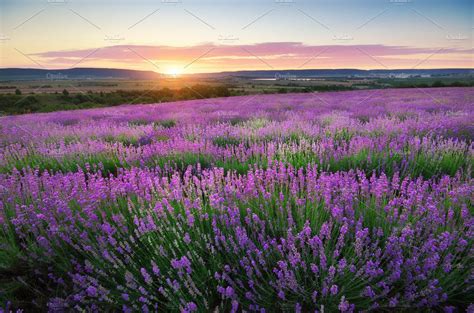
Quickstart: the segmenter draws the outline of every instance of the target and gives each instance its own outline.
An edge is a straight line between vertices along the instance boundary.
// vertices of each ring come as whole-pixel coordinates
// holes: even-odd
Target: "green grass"
[[[300,150],[295,152],[290,150],[282,150],[276,153],[274,160],[289,164],[296,168],[305,168],[309,165],[317,164],[321,170],[332,172],[353,170],[358,169],[370,175],[374,172],[378,174],[384,172],[387,176],[391,176],[398,171],[402,177],[417,177],[421,176],[425,178],[438,177],[442,175],[448,175],[453,176],[460,172],[467,177],[472,176],[474,167],[474,159],[468,151],[454,150],[445,150],[434,153],[429,153],[423,150],[412,151],[407,147],[403,152],[393,152],[388,148],[381,151],[372,151],[368,149],[363,149],[356,153],[338,158],[331,155],[321,157],[309,150]],[[199,164],[202,168],[221,167],[228,171],[235,170],[242,174],[255,165],[265,168],[270,160],[261,154],[252,155],[244,163],[235,158],[225,159],[208,154],[185,152],[152,157],[143,161],[127,161],[114,150],[95,154],[81,154],[71,155],[55,158],[37,154],[33,149],[23,157],[9,156],[5,165],[0,167],[0,173],[9,173],[15,169],[19,171],[26,168],[37,169],[42,172],[46,170],[52,172],[75,172],[80,169],[86,171],[89,167],[94,171],[100,171],[105,175],[116,174],[119,168],[142,167],[148,167],[175,168],[179,170]],[[250,141],[243,141],[230,137],[215,137],[212,142],[217,147],[229,147],[242,144],[250,146]],[[120,142],[126,146],[138,146],[138,138],[121,135],[116,137],[106,137],[111,142]],[[346,135],[341,133],[338,140],[348,140]]]
[[[237,138],[228,136],[226,137],[216,137],[212,139],[212,142],[214,146],[225,148],[231,146],[237,146],[243,141]]]
[[[160,126],[164,128],[171,128],[175,126],[176,126],[176,121],[171,119],[166,119],[168,120],[163,120],[155,122],[154,121],[154,126],[156,127]]]

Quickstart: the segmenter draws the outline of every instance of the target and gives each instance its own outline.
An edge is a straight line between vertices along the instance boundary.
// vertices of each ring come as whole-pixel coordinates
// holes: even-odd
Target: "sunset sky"
[[[255,69],[352,68],[368,69],[381,68],[429,68],[474,67],[473,50],[473,3],[467,0],[333,0],[207,1],[166,0],[150,1],[75,1],[71,0],[11,1],[2,0],[0,15],[0,67],[56,68],[85,67],[106,67],[148,70],[172,74]]]

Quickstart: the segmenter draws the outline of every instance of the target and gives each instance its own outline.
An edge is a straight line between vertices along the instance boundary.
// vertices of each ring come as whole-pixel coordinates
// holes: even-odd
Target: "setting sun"
[[[182,69],[178,68],[171,68],[165,72],[167,73],[166,74],[171,76],[173,77],[177,77],[181,75],[183,71]]]

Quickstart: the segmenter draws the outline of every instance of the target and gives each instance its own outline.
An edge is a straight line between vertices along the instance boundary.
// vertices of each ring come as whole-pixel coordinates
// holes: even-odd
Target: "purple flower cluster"
[[[215,165],[234,162],[263,164],[275,159],[296,163],[301,155],[307,156],[326,168],[338,168],[333,164],[352,157],[361,158],[372,168],[385,169],[391,159],[401,157],[396,170],[405,171],[413,170],[408,166],[421,156],[441,163],[446,162],[445,152],[454,154],[459,158],[472,157],[474,148],[470,140],[474,137],[472,103],[474,88],[446,88],[430,90],[434,98],[446,101],[450,105],[441,105],[425,94],[412,90],[387,90],[372,95],[367,92],[346,92],[322,94],[316,97],[308,94],[262,96],[249,99],[236,97],[232,98],[191,101],[168,104],[117,107],[76,112],[58,112],[49,114],[3,117],[0,141],[4,147],[0,153],[0,173],[26,167],[45,169],[76,170],[79,165],[104,167],[108,162],[117,167],[162,165],[165,160],[170,161],[184,154],[198,154],[205,157]],[[159,121],[164,119],[176,121],[176,125],[166,129]]]
[[[431,89],[432,96],[447,99],[442,105],[411,90],[388,90],[358,106],[368,92],[321,93],[324,102],[317,102],[313,95],[261,96],[251,105],[236,98],[180,102],[173,104],[134,106],[5,118],[0,132],[3,145],[0,157],[0,245],[4,251],[0,275],[10,280],[9,290],[0,288],[0,298],[8,309],[25,306],[39,310],[62,311],[179,311],[183,312],[244,311],[348,312],[378,310],[442,310],[449,312],[473,310],[474,182],[472,172],[474,149],[472,142],[473,89]],[[177,122],[169,128],[152,122],[160,118]],[[110,160],[116,170],[105,173],[107,165]]]

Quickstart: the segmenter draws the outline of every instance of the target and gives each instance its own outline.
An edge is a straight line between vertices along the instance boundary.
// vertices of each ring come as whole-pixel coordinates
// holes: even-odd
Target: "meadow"
[[[399,89],[260,95],[184,101],[0,117],[0,304],[6,309],[65,311],[290,312],[427,311],[462,312],[474,310],[474,179],[474,88],[449,88]]]

